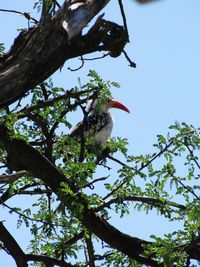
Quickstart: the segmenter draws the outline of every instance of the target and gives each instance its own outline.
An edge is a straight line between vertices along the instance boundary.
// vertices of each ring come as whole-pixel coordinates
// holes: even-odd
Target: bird
[[[128,113],[130,113],[129,109],[121,103],[113,98],[101,98],[101,97],[97,99],[90,102],[87,109],[88,114],[87,115],[84,120],[78,123],[72,131],[69,136],[73,138],[77,136],[80,140],[82,135],[85,138],[93,138],[96,144],[102,144],[106,142],[109,138],[111,135],[114,123],[114,119],[112,115],[109,110],[112,108],[115,108],[120,109]]]

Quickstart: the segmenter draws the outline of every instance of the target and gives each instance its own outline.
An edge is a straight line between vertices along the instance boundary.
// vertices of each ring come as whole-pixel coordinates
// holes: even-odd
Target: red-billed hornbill
[[[84,137],[94,138],[94,139],[97,144],[101,144],[107,141],[111,134],[113,127],[114,122],[114,118],[113,117],[109,111],[110,108],[117,108],[125,111],[129,113],[131,112],[122,104],[114,99],[109,99],[105,100],[101,98],[100,98],[93,101],[92,101],[88,108],[88,115],[83,121],[79,122],[75,128],[71,133],[70,136],[73,137],[77,137],[81,138],[81,134],[84,134]]]

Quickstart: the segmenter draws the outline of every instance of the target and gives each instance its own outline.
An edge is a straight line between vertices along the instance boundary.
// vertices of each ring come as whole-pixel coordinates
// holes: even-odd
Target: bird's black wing
[[[84,131],[84,135],[87,136],[95,136],[95,134],[103,129],[108,122],[109,120],[108,114],[107,113],[104,113],[100,114],[92,114],[87,117],[84,121],[84,125],[83,126],[83,121],[79,122],[72,131],[69,136],[73,138],[73,137],[77,137],[80,138],[82,133],[82,131]],[[84,126],[84,130],[83,128]]]

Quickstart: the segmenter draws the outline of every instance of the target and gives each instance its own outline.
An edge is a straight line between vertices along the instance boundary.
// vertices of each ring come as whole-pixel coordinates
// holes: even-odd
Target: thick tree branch
[[[20,267],[28,267],[28,266],[25,253],[22,250],[16,241],[13,237],[8,231],[5,227],[1,221],[0,223],[0,239],[3,243],[5,247],[8,252],[13,258],[15,261],[17,266]]]
[[[65,177],[47,158],[43,157],[40,153],[25,142],[25,141],[13,138],[5,126],[0,125],[0,146],[6,150],[10,157],[17,158],[18,160],[13,167],[17,170],[21,168],[31,172],[43,181],[46,186],[50,187],[53,192],[57,194],[58,198],[65,204],[67,208],[73,212],[73,210],[81,210],[80,214],[76,213],[77,218],[83,223],[83,225],[103,241],[110,245],[112,247],[125,254],[135,260],[149,266],[163,266],[163,264],[159,264],[154,260],[150,258],[146,258],[143,253],[144,251],[145,245],[150,244],[150,242],[134,237],[128,235],[121,232],[110,224],[102,217],[95,213],[93,209],[89,208],[89,204],[85,196],[79,193],[79,188],[76,187],[69,178]],[[191,246],[187,245],[186,250],[191,258],[200,260],[199,247],[198,243],[191,243]],[[70,192],[65,189],[65,185],[70,188]]]
[[[17,158],[18,160],[13,167],[17,170],[23,169],[33,173],[34,176],[42,180],[46,186],[50,187],[51,189],[68,209],[72,211],[76,210],[76,216],[83,224],[87,228],[99,238],[114,248],[135,260],[149,266],[163,266],[163,264],[158,264],[155,259],[147,258],[144,254],[145,245],[152,243],[146,241],[123,233],[110,224],[102,217],[95,213],[95,212],[90,206],[86,198],[72,182],[70,178],[64,176],[47,158],[43,157],[40,153],[25,142],[25,141],[13,138],[11,132],[10,134],[5,126],[1,125],[0,128],[0,146],[7,151],[11,158]],[[191,246],[187,245],[186,250],[191,258],[200,260],[199,247],[199,243],[191,243]],[[81,210],[80,215],[77,211]],[[67,187],[65,191],[65,185]],[[70,191],[67,188],[70,188]]]
[[[25,141],[12,138],[7,129],[3,125],[0,128],[0,133],[1,147],[3,147],[11,157],[17,158],[18,160],[15,164],[15,169],[23,168],[33,173],[34,175],[42,180],[46,186],[50,187],[53,192],[57,194],[58,198],[65,204],[67,208],[73,212],[73,210],[83,210],[79,215],[76,211],[76,215],[81,222],[93,233],[112,247],[124,253],[131,258],[148,265],[153,266],[160,266],[156,261],[142,256],[144,249],[144,245],[149,243],[145,241],[128,235],[121,232],[106,221],[92,210],[89,205],[85,196],[78,192],[78,188],[74,186],[71,180],[58,171],[58,169],[48,159],[44,157],[36,150],[27,144]],[[65,185],[70,188],[70,192],[65,189]]]
[[[4,56],[0,59],[0,107],[4,107],[18,99],[35,86],[46,79],[65,63],[66,60],[72,58],[96,51],[111,51],[110,56],[118,56],[123,49],[127,41],[127,36],[123,28],[114,23],[105,21],[102,18],[98,19],[96,24],[89,31],[86,35],[81,36],[81,31],[86,25],[109,1],[107,0],[100,1],[96,0],[82,1],[79,7],[70,6],[71,1],[66,1],[63,7],[54,17],[46,16],[44,20],[40,21],[38,25],[26,31],[24,31],[19,35],[9,53]],[[62,27],[63,17],[67,24],[67,33]],[[82,21],[78,21],[77,8],[82,15]],[[77,3],[73,5],[79,5]]]
[[[17,266],[20,267],[28,267],[27,261],[41,262],[44,263],[48,266],[54,266],[54,265],[62,267],[74,267],[77,265],[73,265],[57,259],[48,257],[43,255],[25,254],[20,247],[16,241],[13,237],[8,231],[5,227],[1,221],[0,224],[0,239],[3,243],[7,252],[12,256],[15,261]]]

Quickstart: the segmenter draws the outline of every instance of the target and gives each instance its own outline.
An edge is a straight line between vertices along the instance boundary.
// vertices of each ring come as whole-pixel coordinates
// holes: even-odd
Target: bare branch
[[[129,66],[135,68],[136,68],[136,63],[131,60],[125,50],[122,51],[125,56],[125,57],[130,64]]]
[[[105,58],[105,57],[109,56],[109,53],[104,54],[106,53],[104,53],[102,56],[91,58],[85,58],[84,56],[83,60],[86,61],[91,61]]]
[[[118,0],[119,5],[120,7],[121,13],[123,20],[124,27],[127,34],[127,38],[128,42],[130,42],[129,37],[128,28],[126,20],[126,15],[125,14],[123,5],[122,0]]]
[[[18,99],[31,89],[46,79],[64,64],[66,60],[97,51],[111,51],[110,55],[114,57],[119,56],[127,41],[126,35],[122,26],[101,19],[99,26],[95,32],[88,31],[84,36],[80,35],[81,31],[88,23],[110,0],[94,0],[86,1],[81,5],[76,4],[66,0],[63,6],[52,18],[48,16],[35,27],[25,31],[21,32],[8,54],[5,54],[0,60],[0,106],[4,107]],[[67,34],[61,26],[62,22],[65,23]],[[47,43],[51,44],[47,50],[46,47]],[[82,21],[76,21],[78,17]],[[77,14],[81,14],[80,18]]]
[[[110,175],[108,175],[108,176],[95,179],[91,182],[86,184],[85,184],[83,188],[89,187],[89,188],[93,189],[94,187],[94,183],[98,183],[97,182],[106,180]]]
[[[73,69],[69,67],[68,66],[68,70],[72,71],[72,72],[80,70],[84,65],[84,61],[82,56],[80,57],[81,63],[82,64],[78,67],[74,69]]]
[[[38,21],[36,19],[30,16],[30,13],[17,11],[15,10],[1,9],[0,10],[2,12],[6,12],[13,13],[24,16],[27,20],[31,20],[35,22],[37,25]]]

